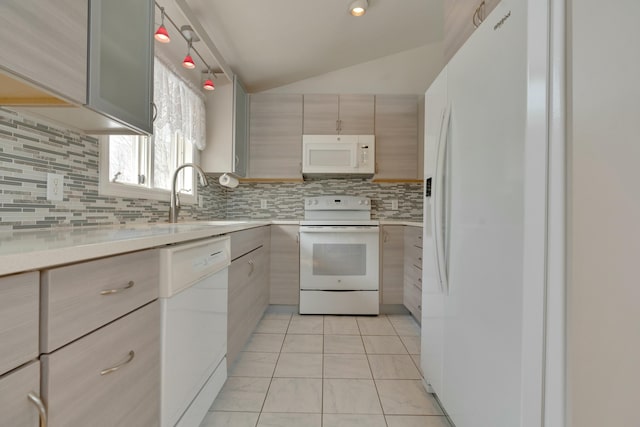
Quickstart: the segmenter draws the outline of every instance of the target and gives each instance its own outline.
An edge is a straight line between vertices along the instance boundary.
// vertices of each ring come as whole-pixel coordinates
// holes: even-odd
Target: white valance
[[[188,142],[192,143],[198,150],[202,150],[206,147],[205,124],[205,104],[203,98],[157,58],[155,58],[154,69],[154,102],[157,108],[157,115],[154,125],[154,137],[172,139],[174,135],[179,134]]]

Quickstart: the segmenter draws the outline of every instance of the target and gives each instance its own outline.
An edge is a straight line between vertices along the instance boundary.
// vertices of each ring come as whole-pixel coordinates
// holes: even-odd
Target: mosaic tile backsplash
[[[229,190],[230,195],[227,200],[227,217],[241,219],[302,219],[304,215],[304,197],[328,195],[343,195],[367,197],[372,200],[372,219],[392,219],[412,221],[422,221],[422,184],[394,183],[375,183],[362,179],[326,179],[307,181],[300,183],[244,183],[233,190]],[[398,200],[398,210],[391,210],[391,200]],[[260,209],[260,200],[267,200],[267,209]]]
[[[102,196],[98,193],[99,148],[97,139],[36,121],[0,107],[0,231],[15,229],[46,228],[60,226],[91,226],[165,221],[168,215],[168,203],[159,201]],[[203,209],[185,205],[180,213],[185,217],[192,220],[207,219],[224,219],[226,212],[226,194],[219,186],[209,186],[209,191],[200,193],[204,198]],[[47,173],[64,174],[63,200],[58,202],[48,201],[46,197]]]
[[[23,116],[8,109],[0,108],[0,231],[68,226],[89,226],[166,221],[169,203],[150,200],[103,196],[98,193],[99,169],[99,144],[97,139]],[[422,184],[376,183],[360,179],[329,179],[291,183],[242,183],[236,189],[225,189],[215,184],[199,190],[204,199],[203,207],[185,206],[180,214],[188,220],[236,219],[303,219],[303,197],[321,195],[354,195],[372,198],[372,215],[374,219],[391,219],[420,221],[422,217]],[[47,173],[64,174],[64,200],[59,202],[46,201],[46,187]],[[395,198],[399,203],[399,210],[391,210],[391,202]],[[267,200],[267,209],[260,209],[260,199]],[[210,176],[210,183],[216,179]]]

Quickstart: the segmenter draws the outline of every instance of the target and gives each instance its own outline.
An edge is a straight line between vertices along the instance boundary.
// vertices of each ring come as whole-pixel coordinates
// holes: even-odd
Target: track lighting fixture
[[[181,32],[188,44],[188,49],[187,54],[184,59],[182,63],[183,67],[189,69],[195,69],[195,63],[192,58],[190,52],[191,54],[192,43],[200,40],[195,34],[191,26],[187,25],[183,25],[180,29]]]
[[[164,21],[165,15],[164,7],[160,7],[161,13],[161,24],[158,28],[154,35],[154,38],[158,41],[162,43],[169,43],[170,41],[170,37],[166,28],[164,25]]]
[[[182,62],[182,66],[187,69],[193,69],[197,67],[192,56],[192,52],[206,68],[202,71],[203,77],[201,81],[203,89],[209,91],[215,90],[215,86],[214,81],[216,76],[213,70],[203,57],[193,45],[194,42],[200,41],[200,39],[190,25],[185,25],[178,27],[177,25],[165,11],[164,7],[160,6],[156,0],[155,5],[161,13],[161,24],[154,35],[155,39],[163,43],[167,43],[171,40],[164,24],[165,16],[169,25],[173,26],[187,43],[187,52]]]
[[[189,41],[188,44],[188,49],[187,54],[183,60],[182,64],[184,68],[189,69],[194,69],[196,66],[194,61],[190,54],[191,48],[191,41]]]
[[[366,0],[354,0],[350,5],[348,10],[351,15],[358,17],[362,16],[365,14],[368,7],[368,1]]]
[[[215,74],[211,73],[211,69],[208,69],[202,73],[206,73],[206,75],[205,80],[203,84],[203,89],[210,91],[216,90],[215,89],[215,85],[211,77],[215,78]]]

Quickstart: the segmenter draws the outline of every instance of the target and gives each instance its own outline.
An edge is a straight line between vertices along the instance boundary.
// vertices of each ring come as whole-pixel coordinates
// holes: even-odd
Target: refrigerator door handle
[[[444,164],[446,156],[446,147],[448,140],[451,107],[450,105],[444,110],[440,131],[435,170],[435,194],[433,206],[433,220],[432,222],[436,253],[436,268],[438,275],[442,294],[449,295],[449,288],[446,265],[445,264],[445,254],[444,241],[446,237],[442,224],[443,217],[444,193],[445,189],[444,182]]]

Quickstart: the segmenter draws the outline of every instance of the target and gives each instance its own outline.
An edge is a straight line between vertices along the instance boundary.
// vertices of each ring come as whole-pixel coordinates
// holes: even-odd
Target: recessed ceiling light
[[[362,16],[365,14],[368,6],[368,1],[366,0],[354,0],[350,5],[348,10],[350,14],[357,17]]]

